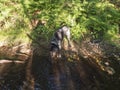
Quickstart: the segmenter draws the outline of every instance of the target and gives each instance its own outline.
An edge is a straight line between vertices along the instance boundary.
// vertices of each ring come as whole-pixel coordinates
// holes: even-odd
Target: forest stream
[[[120,90],[120,0],[0,0],[0,90]],[[55,47],[59,47],[60,51],[61,57],[51,58],[50,53],[50,43]],[[70,41],[68,46],[68,41]]]
[[[116,63],[114,60],[114,64],[117,66],[113,70],[112,66],[111,61],[112,60],[114,59],[114,57],[106,58],[108,57],[103,58],[101,57],[97,58],[89,56],[89,57],[84,56],[84,54],[80,54],[80,52],[78,53],[65,50],[64,51],[61,58],[55,59],[54,62],[52,61],[51,60],[47,54],[46,55],[43,53],[39,55],[38,55],[34,53],[29,56],[26,60],[27,61],[15,60],[0,60],[0,90],[118,90],[120,89],[119,85],[120,81],[119,77],[119,73],[115,73],[118,72],[119,72],[119,63]],[[104,61],[107,67],[105,67],[99,64],[98,60],[103,61]],[[109,60],[107,59],[111,59],[111,60]]]
[[[81,61],[83,60],[79,61],[70,62],[63,60],[59,60],[55,62],[57,63],[52,64],[48,59],[47,61],[47,57],[43,57],[42,61],[40,58],[36,57],[35,58],[35,59],[31,61],[30,62],[30,59],[28,63],[14,62],[10,61],[3,63],[0,63],[0,90],[101,90],[96,88],[100,87],[98,83],[98,87],[94,86],[97,84],[97,80],[95,83],[94,80],[97,76],[97,77],[101,78],[97,74],[96,71],[91,68],[89,68],[89,64],[88,66],[85,62]],[[91,75],[87,74],[87,73],[91,72]],[[94,76],[95,73],[96,76]],[[90,71],[87,70],[89,69]],[[4,62],[4,60],[2,61]]]

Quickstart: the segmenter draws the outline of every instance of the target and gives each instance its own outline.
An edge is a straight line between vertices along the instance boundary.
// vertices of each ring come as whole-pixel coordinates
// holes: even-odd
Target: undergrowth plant
[[[0,9],[0,42],[3,42],[7,43],[11,45],[15,44],[19,42],[20,43],[27,43],[29,42],[29,38],[26,36],[26,32],[29,32],[27,31],[31,32],[30,31],[28,25],[29,22],[27,18],[26,19],[26,14],[24,14],[22,6],[18,0],[1,0],[0,3],[1,8]]]
[[[13,39],[19,38],[19,36],[24,37],[24,39],[28,39],[27,38],[26,32],[30,32],[29,33],[33,39],[43,38],[47,41],[50,39],[54,31],[59,28],[62,24],[68,25],[71,29],[72,39],[78,40],[82,37],[83,39],[85,34],[91,34],[93,38],[94,39],[98,39],[110,41],[118,40],[120,31],[119,29],[120,27],[120,22],[119,24],[120,18],[120,8],[115,4],[117,3],[110,0],[19,0],[21,1],[15,0],[10,0],[12,1],[6,0],[1,0],[0,3],[1,6],[0,11],[0,23],[1,27],[0,29],[1,37],[3,36],[4,38],[4,32],[5,32],[7,36]]]

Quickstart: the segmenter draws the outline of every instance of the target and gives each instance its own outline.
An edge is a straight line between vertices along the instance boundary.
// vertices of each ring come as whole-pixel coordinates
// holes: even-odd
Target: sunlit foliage
[[[21,0],[22,4],[23,4],[26,15],[30,18],[28,19],[37,19],[41,21],[46,21],[46,26],[45,30],[47,30],[48,33],[47,34],[47,36],[50,36],[54,30],[60,26],[63,22],[69,26],[71,27],[72,33],[72,38],[74,39],[78,39],[82,36],[84,36],[84,33],[89,33],[87,32],[94,33],[96,39],[97,38],[103,38],[111,40],[112,38],[116,38],[119,32],[119,26],[118,26],[120,18],[120,10],[113,4],[108,1],[110,0],[103,0],[105,1],[99,0],[33,0],[27,1]],[[41,30],[41,28],[38,29]],[[45,32],[46,34],[46,31],[43,32]]]
[[[70,26],[72,35],[72,39],[79,39],[82,37],[84,37],[84,34],[87,33],[91,34],[94,39],[100,39],[104,40],[113,41],[118,38],[119,38],[118,35],[120,32],[119,28],[120,24],[119,22],[120,20],[120,8],[116,5],[117,1],[115,2],[114,2],[111,0],[19,0],[21,1],[15,0],[1,0],[0,3],[1,6],[0,11],[0,23],[1,27],[0,30],[9,30],[8,32],[11,30],[13,30],[17,33],[14,34],[20,34],[20,31],[24,33],[28,30],[28,32],[32,32],[28,29],[33,29],[32,35],[30,35],[34,37],[32,38],[37,38],[41,35],[43,38],[47,38],[47,40],[49,39],[54,31],[55,30],[62,24],[60,23],[68,24],[66,25]],[[38,22],[43,23],[44,21],[44,25],[39,24]]]
[[[24,14],[22,6],[18,0],[1,0],[0,3],[0,40],[1,42],[5,42],[11,44],[19,42],[27,42],[28,40],[27,35],[26,37],[26,33],[29,29],[28,28],[28,20],[25,15],[27,14]]]

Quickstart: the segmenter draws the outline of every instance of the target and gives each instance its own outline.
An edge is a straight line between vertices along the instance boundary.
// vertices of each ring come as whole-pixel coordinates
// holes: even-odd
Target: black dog
[[[70,36],[71,38],[70,33],[70,28],[66,26],[63,26],[57,30],[54,34],[51,40],[50,45],[51,45],[50,48],[50,53],[52,57],[61,57],[60,51],[61,51],[62,46],[62,42],[64,38],[65,37],[66,37],[68,42],[68,46],[71,47],[70,40]]]

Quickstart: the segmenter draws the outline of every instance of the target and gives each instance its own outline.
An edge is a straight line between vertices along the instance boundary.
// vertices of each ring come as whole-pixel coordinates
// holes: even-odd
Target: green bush
[[[0,27],[1,25],[0,30],[0,41],[2,42],[6,42],[10,44],[10,43],[13,44],[20,42],[26,43],[30,41],[29,40],[27,36],[26,37],[26,32],[28,32],[28,30],[31,31],[27,28],[29,28],[28,26],[28,22],[29,22],[27,18],[26,19],[26,14],[24,14],[24,9],[22,8],[22,4],[19,4],[21,3],[17,0],[1,0],[0,3],[1,8],[0,9]]]
[[[21,33],[22,34],[27,32],[31,33],[31,36],[35,39],[39,38],[40,36],[48,40],[52,35],[55,30],[59,27],[60,27],[61,23],[64,23],[71,27],[72,39],[79,39],[84,36],[85,33],[90,33],[94,39],[98,39],[100,38],[106,40],[112,40],[114,37],[114,39],[119,38],[118,35],[119,34],[120,8],[113,4],[115,3],[111,3],[111,0],[106,0],[102,1],[98,0],[19,0],[21,1],[15,0],[10,0],[12,1],[5,0],[1,0],[0,3],[1,6],[0,11],[0,23],[1,27],[0,29],[1,31],[6,30],[9,32],[14,32],[14,31],[20,34]],[[30,30],[29,26],[33,24],[30,23],[33,23],[34,20],[42,22],[43,21],[47,22],[43,25],[40,24],[33,26],[32,30]],[[11,33],[8,34],[11,35]]]

